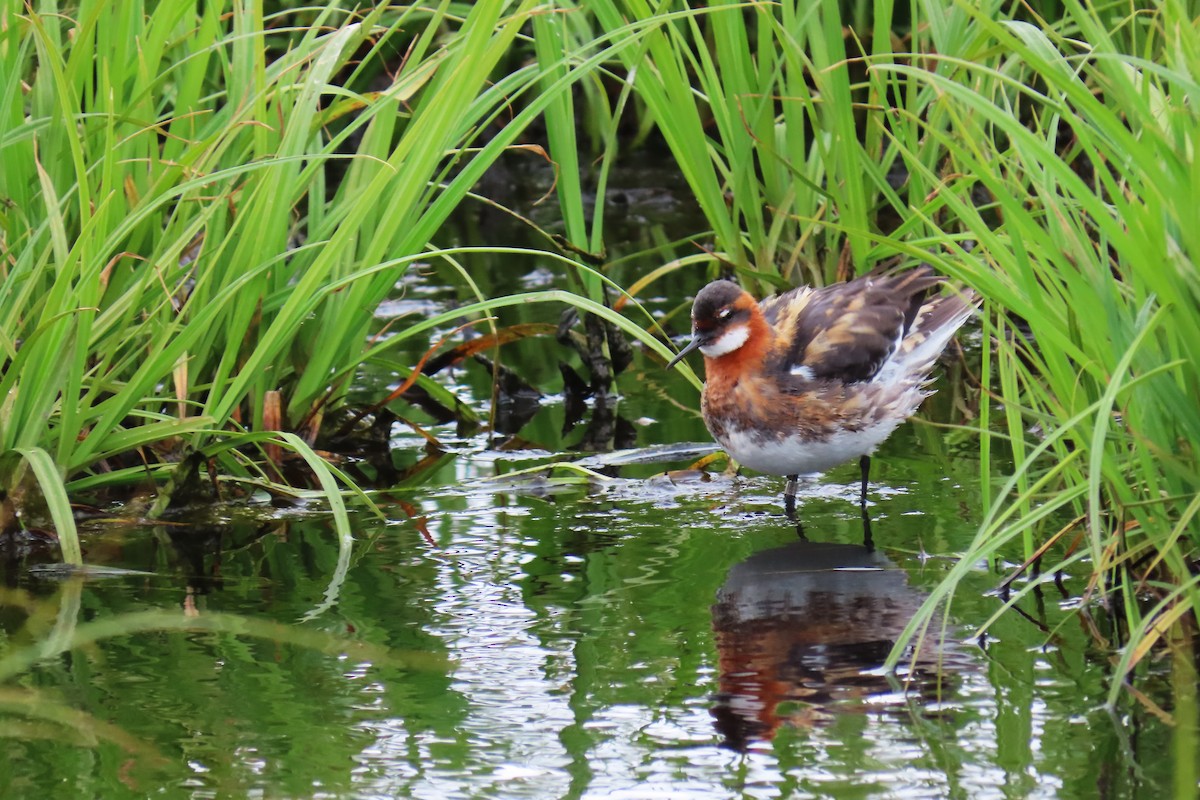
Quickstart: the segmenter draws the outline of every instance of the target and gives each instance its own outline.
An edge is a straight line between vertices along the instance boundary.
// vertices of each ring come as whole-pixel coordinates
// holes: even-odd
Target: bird
[[[793,519],[799,476],[825,471],[858,457],[861,474],[860,500],[865,523],[871,455],[918,407],[927,395],[931,369],[957,330],[973,313],[979,300],[970,290],[930,296],[946,279],[926,264],[900,271],[878,269],[851,280],[818,288],[801,286],[758,302],[734,280],[713,280],[698,293],[692,306],[692,340],[666,365],[669,369],[697,348],[704,355],[705,377],[701,408],[706,428],[734,461],[755,471],[788,477],[783,497],[788,518]]]

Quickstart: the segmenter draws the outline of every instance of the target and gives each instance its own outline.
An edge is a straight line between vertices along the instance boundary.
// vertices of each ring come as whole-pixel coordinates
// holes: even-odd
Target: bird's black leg
[[[873,542],[870,518],[867,506],[867,497],[870,455],[864,455],[860,457],[861,485],[860,505],[863,524],[863,544],[869,550],[873,550]]]
[[[860,504],[865,509],[867,502],[868,480],[871,459],[869,455],[862,455],[860,458],[861,482],[861,489]]]
[[[798,487],[798,475],[789,475],[785,484],[784,497],[784,503],[785,513],[790,520],[793,520],[795,516],[795,504],[796,494]]]
[[[797,535],[802,539],[806,538],[804,534],[802,525],[798,519],[795,512],[796,506],[796,493],[798,489],[798,475],[789,475],[785,486],[784,495],[784,504],[785,514],[788,520],[796,526]]]

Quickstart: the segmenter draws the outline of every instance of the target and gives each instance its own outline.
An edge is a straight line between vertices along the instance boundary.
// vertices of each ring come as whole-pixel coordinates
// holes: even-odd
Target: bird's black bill
[[[671,368],[680,361],[688,354],[703,344],[703,338],[699,336],[695,336],[678,354],[667,363],[666,368]]]

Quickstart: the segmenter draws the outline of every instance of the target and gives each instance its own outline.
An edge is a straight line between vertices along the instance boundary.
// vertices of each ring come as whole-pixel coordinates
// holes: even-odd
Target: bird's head
[[[692,312],[692,340],[667,366],[672,366],[693,350],[699,349],[706,358],[718,358],[738,350],[747,342],[751,334],[750,318],[756,306],[755,300],[734,281],[718,280],[707,285],[698,294],[694,302]]]

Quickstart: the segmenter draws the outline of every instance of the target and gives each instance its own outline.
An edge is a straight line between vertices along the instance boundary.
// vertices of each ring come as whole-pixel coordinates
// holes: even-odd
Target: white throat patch
[[[704,356],[710,358],[717,358],[737,350],[745,344],[750,335],[749,326],[745,324],[740,324],[729,328],[710,344],[700,346],[699,349]]]

